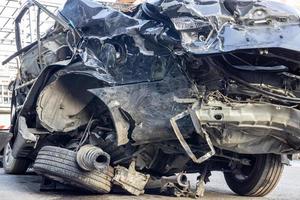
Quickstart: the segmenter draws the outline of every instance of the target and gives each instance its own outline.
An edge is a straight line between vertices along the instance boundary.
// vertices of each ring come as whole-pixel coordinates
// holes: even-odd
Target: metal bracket
[[[208,165],[206,164],[203,171],[202,172],[200,176],[200,180],[199,178],[197,185],[196,186],[195,198],[199,198],[204,196],[205,188],[205,179],[207,175],[208,171]]]
[[[188,155],[193,161],[194,162],[199,164],[205,161],[215,155],[215,150],[213,146],[208,133],[202,127],[200,123],[201,120],[197,118],[194,107],[199,103],[195,103],[192,107],[192,109],[189,109],[181,113],[170,119],[171,124],[177,138],[184,149]],[[203,137],[206,141],[210,149],[211,150],[204,155],[199,158],[196,157],[187,143],[182,134],[177,124],[177,121],[189,115],[191,116],[192,121],[197,133]]]

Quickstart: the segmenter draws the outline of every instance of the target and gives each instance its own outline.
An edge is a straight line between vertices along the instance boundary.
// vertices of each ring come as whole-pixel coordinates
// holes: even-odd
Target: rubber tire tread
[[[40,150],[34,163],[33,168],[36,173],[40,174],[55,180],[62,183],[72,185],[94,193],[109,193],[112,187],[113,169],[112,167],[102,171],[96,170],[89,172],[80,169],[76,161],[76,152],[66,149],[58,147],[52,146],[45,146]]]
[[[283,171],[284,166],[281,161],[281,156],[272,154],[264,154],[260,155],[257,155],[257,162],[255,163],[254,170],[253,174],[248,179],[250,180],[242,181],[238,181],[232,173],[223,173],[227,184],[232,191],[242,196],[246,196],[259,197],[265,196],[271,192],[277,185],[279,181]]]

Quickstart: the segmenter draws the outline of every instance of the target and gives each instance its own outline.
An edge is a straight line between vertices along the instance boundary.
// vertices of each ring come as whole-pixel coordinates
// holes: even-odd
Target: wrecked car
[[[279,2],[254,0],[163,0],[121,8],[87,0],[68,0],[56,16],[36,1],[32,0],[21,11],[16,20],[16,38],[18,51],[3,63],[19,55],[21,66],[13,87],[11,132],[13,137],[4,149],[4,168],[7,173],[18,174],[24,173],[31,164],[36,172],[59,182],[72,185],[96,193],[109,193],[114,184],[135,196],[156,188],[162,191],[170,191],[177,196],[202,196],[211,171],[222,171],[229,187],[237,194],[248,196],[265,196],[275,188],[279,180],[284,166],[294,153],[300,153],[300,30],[299,11]],[[31,6],[37,6],[40,13],[44,12],[57,21],[47,34],[28,46],[22,48],[19,24],[25,11]],[[185,173],[200,173],[196,192],[189,191]]]

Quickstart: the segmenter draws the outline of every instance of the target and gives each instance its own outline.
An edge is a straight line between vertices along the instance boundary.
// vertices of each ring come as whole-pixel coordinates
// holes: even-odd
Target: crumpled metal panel
[[[207,54],[227,52],[244,49],[269,48],[284,48],[299,51],[299,45],[294,45],[299,39],[299,11],[287,5],[275,2],[252,0],[246,1],[240,0],[236,1],[228,0],[222,1],[218,0],[212,1],[207,1],[191,0],[187,1],[179,0],[165,0],[161,5],[162,13],[170,18],[176,30],[180,33],[181,39],[181,44],[185,51],[196,54]]]
[[[176,114],[186,109],[188,105],[181,104],[174,101],[174,97],[182,98],[191,94],[193,90],[192,89],[186,78],[178,69],[174,68],[173,73],[170,73],[164,80],[150,83],[144,83],[129,85],[91,89],[90,91],[108,106],[114,119],[116,130],[118,134],[118,144],[124,144],[128,138],[138,143],[146,143],[150,141],[157,141],[175,138],[169,119]],[[190,133],[194,130],[191,123],[186,120],[180,126],[185,134]],[[129,129],[124,131],[123,126],[117,125],[122,122],[129,125]]]
[[[296,109],[284,106],[269,104],[248,104],[234,103],[227,105],[217,101],[213,101],[206,104],[204,104],[200,107],[195,109],[194,112],[202,126],[206,126],[212,141],[215,146],[232,151],[245,154],[249,153],[254,154],[272,153],[277,154],[290,154],[296,150],[300,149],[299,141],[300,143],[300,127],[298,120],[300,117],[300,111]]]
[[[84,51],[80,55],[85,65],[99,69],[113,77],[116,84],[123,84],[143,82],[162,80],[173,63],[173,58],[168,49],[157,44],[153,44],[149,41],[145,40],[139,33],[141,26],[147,22],[147,20],[142,20],[110,8],[98,3],[85,0],[76,0],[74,1],[68,1],[60,13],[69,20],[73,25],[84,33],[84,37],[88,40]]]
[[[166,0],[152,4],[142,4],[126,14],[98,3],[86,0],[68,0],[61,13],[72,25],[81,32],[83,37],[78,49],[74,48],[74,59],[64,66],[54,66],[56,70],[44,69],[28,95],[37,96],[45,85],[45,80],[48,76],[48,71],[55,73],[60,77],[69,74],[80,74],[95,78],[103,83],[100,88],[94,88],[89,90],[106,104],[110,110],[114,119],[119,145],[132,141],[138,144],[175,138],[174,134],[170,124],[169,119],[187,109],[188,105],[177,103],[174,97],[185,98],[191,98],[191,86],[193,82],[188,75],[186,67],[193,67],[194,63],[184,62],[199,55],[208,57],[212,55],[250,49],[280,48],[289,50],[291,58],[294,52],[300,53],[300,31],[299,12],[283,4],[265,1],[253,0],[203,0]],[[239,138],[230,138],[215,142],[220,146],[228,142],[228,146],[238,140],[239,143],[227,148],[239,152],[249,152],[255,144],[268,143],[268,147],[257,151],[264,152],[287,152],[287,147],[283,147],[278,150],[274,150],[278,143],[269,143],[269,138],[256,137],[257,141],[253,142],[252,138],[241,138],[248,135],[247,130],[245,135],[234,134]],[[27,114],[35,105],[37,97],[29,97],[24,104],[21,114]],[[188,133],[192,132],[193,126],[186,121],[182,125],[182,131]],[[279,55],[286,59],[287,55]]]
[[[139,21],[131,17],[109,7],[107,7],[97,2],[86,0],[68,0],[65,5],[63,9],[61,10],[61,14],[72,22],[73,26],[84,29],[83,31],[85,35],[95,35],[99,37],[108,37],[110,38],[117,35],[129,33],[130,29],[135,28],[135,26],[139,25]]]
[[[114,76],[117,84],[122,84],[155,80],[163,78],[154,76],[152,72],[162,70],[168,71],[166,64],[169,60],[171,52],[178,55],[185,53],[204,55],[229,52],[246,49],[273,48],[282,48],[300,52],[300,45],[296,45],[300,40],[299,11],[284,4],[274,2],[253,0],[240,0],[236,1],[228,0],[223,1],[219,0],[207,1],[191,0],[187,1],[177,0],[166,0],[152,4],[144,3],[126,14],[98,3],[86,0],[69,0],[61,11],[62,15],[66,17],[75,27],[81,30],[85,38],[99,40],[100,44],[94,47],[94,53],[86,51],[82,54],[83,58],[92,57],[93,62],[86,60],[86,64],[98,66],[102,63],[106,72]],[[118,50],[119,46],[123,47],[125,58],[118,60]],[[92,48],[87,45],[87,49]]]

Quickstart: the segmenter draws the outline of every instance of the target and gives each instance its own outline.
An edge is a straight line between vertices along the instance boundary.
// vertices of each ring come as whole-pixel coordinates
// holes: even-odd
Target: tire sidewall
[[[277,184],[281,175],[283,168],[281,161],[277,155],[269,154],[262,154],[260,155],[255,155],[256,159],[255,163],[248,177],[244,180],[239,180],[234,173],[231,172],[227,173],[223,173],[227,184],[232,191],[242,196],[264,196],[273,190]]]
[[[233,173],[225,174],[225,176],[229,176],[230,177],[226,180],[231,183],[228,184],[230,185],[232,185],[236,188],[239,188],[239,194],[242,195],[246,195],[252,191],[255,187],[259,181],[259,180],[263,173],[266,162],[267,157],[263,155],[257,155],[257,157],[254,165],[252,171],[247,179],[242,181],[235,178],[235,175],[231,174]]]
[[[40,150],[33,166],[35,172],[42,175],[59,182],[77,187],[86,191],[89,191],[93,193],[107,193],[111,191],[113,172],[101,172],[102,176],[95,171],[88,172],[81,170],[76,161],[76,153],[70,150],[58,147],[52,146],[45,146]],[[60,160],[66,158],[67,162],[63,164]],[[96,183],[96,179],[92,177],[97,175],[97,181],[101,181]]]
[[[12,150],[10,142],[5,146],[4,150],[3,161],[3,167],[5,172],[7,173],[11,173],[14,166],[16,162],[16,160],[13,156],[12,154]]]

